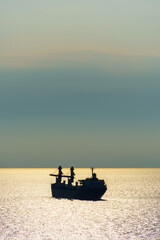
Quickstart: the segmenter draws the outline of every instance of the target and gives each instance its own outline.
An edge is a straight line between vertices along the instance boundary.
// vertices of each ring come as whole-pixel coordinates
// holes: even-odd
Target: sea
[[[78,200],[56,199],[52,198],[50,185],[55,179],[48,174],[52,173],[56,173],[58,169],[0,169],[0,240],[79,240],[147,240],[156,240],[160,239],[160,169],[115,169],[99,168],[95,169],[98,178],[105,180],[108,188],[101,201],[84,201]],[[77,179],[83,179],[91,176],[91,169],[83,169],[77,168],[75,171]],[[69,169],[65,168],[62,173],[69,174]]]

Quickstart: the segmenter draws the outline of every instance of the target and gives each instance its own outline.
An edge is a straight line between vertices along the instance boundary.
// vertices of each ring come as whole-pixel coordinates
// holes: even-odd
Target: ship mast
[[[92,172],[92,179],[93,177],[93,170],[94,168],[93,167],[91,168]]]
[[[92,177],[93,179],[97,179],[96,175],[97,174],[93,172],[94,168],[93,167],[91,168],[92,172]]]

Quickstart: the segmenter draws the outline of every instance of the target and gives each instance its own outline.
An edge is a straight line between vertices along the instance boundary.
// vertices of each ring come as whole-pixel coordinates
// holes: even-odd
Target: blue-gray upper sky
[[[1,3],[0,16],[1,35],[0,48],[0,153],[0,167],[55,167],[60,164],[65,167],[73,166],[78,167],[159,167],[160,157],[160,128],[159,124],[160,118],[159,104],[160,100],[160,19],[159,10],[160,4],[158,0],[150,1],[146,0],[138,1],[119,0],[115,1],[57,1],[43,0],[22,1],[18,0],[8,1]]]

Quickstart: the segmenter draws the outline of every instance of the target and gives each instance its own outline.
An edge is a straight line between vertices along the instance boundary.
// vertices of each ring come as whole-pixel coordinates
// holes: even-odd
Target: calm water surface
[[[103,201],[95,201],[65,200],[66,199],[59,200],[51,197],[50,182],[55,179],[48,175],[56,170],[54,169],[0,169],[0,239],[5,240],[62,240],[68,239],[73,240],[99,240],[134,239],[138,240],[155,239],[160,239],[160,169],[96,169],[97,177],[105,179],[108,186],[108,190],[103,197]],[[78,179],[89,177],[91,173],[90,169],[75,169]],[[64,173],[69,173],[69,169],[64,169]]]

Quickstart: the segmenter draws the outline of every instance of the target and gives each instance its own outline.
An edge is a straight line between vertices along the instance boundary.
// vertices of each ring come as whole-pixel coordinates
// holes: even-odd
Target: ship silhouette
[[[99,180],[96,175],[97,174],[93,172],[93,167],[92,170],[92,176],[93,177],[80,180],[74,184],[73,185],[75,175],[73,166],[70,169],[70,175],[63,175],[62,168],[60,165],[58,168],[58,174],[50,174],[50,176],[55,176],[56,178],[56,182],[51,184],[51,187],[52,197],[57,198],[75,199],[84,200],[92,200],[97,201],[95,200],[100,200],[104,193],[106,192],[107,188],[106,184],[105,184],[104,180]],[[62,183],[62,178],[66,178],[68,179],[68,183],[67,184],[64,180]]]

